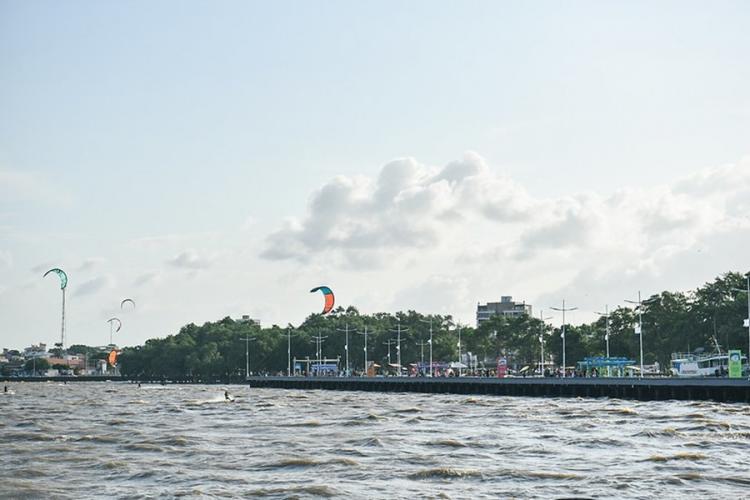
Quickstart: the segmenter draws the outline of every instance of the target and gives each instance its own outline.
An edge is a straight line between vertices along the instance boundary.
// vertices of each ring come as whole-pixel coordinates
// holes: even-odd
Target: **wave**
[[[108,421],[107,420],[107,425],[112,426],[124,425],[129,423],[129,421],[123,419],[115,418]]]
[[[329,498],[339,495],[338,491],[326,485],[309,485],[307,486],[288,487],[276,488],[266,488],[249,491],[249,496],[260,496],[258,497],[268,496],[288,498],[297,498],[299,494]]]
[[[668,427],[660,430],[643,430],[638,432],[634,434],[634,436],[655,437],[674,437],[680,434],[679,431],[672,427]]]
[[[619,408],[610,408],[604,409],[605,412],[613,414],[624,415],[640,415],[635,409],[628,407],[621,407]]]
[[[179,436],[174,436],[172,437],[162,438],[157,441],[158,444],[172,446],[188,446],[193,443],[185,437]]]
[[[439,439],[437,440],[426,443],[427,445],[432,446],[437,446],[455,448],[461,448],[469,446],[464,443],[457,440],[449,439]]]
[[[102,463],[100,467],[109,470],[128,469],[128,463],[123,461],[115,460],[110,460]]]
[[[400,414],[404,414],[417,413],[422,412],[422,409],[417,407],[409,407],[405,408],[402,408],[394,410],[393,413]]]
[[[299,422],[294,422],[286,424],[283,424],[284,427],[318,427],[322,426],[321,422],[317,420],[311,420],[307,421]]]
[[[708,458],[705,454],[692,452],[679,452],[671,456],[661,455],[653,455],[645,461],[659,462],[680,461],[684,460],[687,461],[692,461],[703,460]]]
[[[21,432],[11,432],[5,433],[0,437],[0,440],[9,441],[24,441],[43,442],[54,441],[58,439],[58,437],[45,433]]]
[[[131,451],[159,452],[165,451],[164,448],[156,444],[143,442],[144,443],[133,443],[125,445],[124,448]]]
[[[571,480],[584,479],[578,474],[570,472],[547,471],[512,471],[510,475],[528,479],[558,479]]]
[[[359,446],[368,447],[383,447],[384,443],[377,437],[349,441],[348,444]]]
[[[120,442],[121,441],[112,436],[100,435],[85,435],[74,439],[74,441],[79,442],[90,442],[106,444],[111,444]]]
[[[296,457],[292,458],[287,458],[266,466],[266,468],[276,469],[280,468],[301,467],[316,467],[330,465],[344,465],[350,467],[360,466],[360,464],[356,461],[350,458],[340,457],[322,460],[305,457]]]
[[[469,397],[462,402],[465,404],[473,404],[483,406],[491,406],[489,402],[475,398],[471,397]]]
[[[185,403],[188,406],[200,406],[212,404],[228,403],[236,401],[233,399],[226,399],[224,395],[219,395],[212,398],[206,399],[198,399],[186,400]]]
[[[408,478],[417,480],[432,479],[447,479],[470,478],[481,478],[482,474],[479,470],[471,469],[458,469],[446,467],[439,467],[437,468],[427,469],[412,473],[407,476]]]

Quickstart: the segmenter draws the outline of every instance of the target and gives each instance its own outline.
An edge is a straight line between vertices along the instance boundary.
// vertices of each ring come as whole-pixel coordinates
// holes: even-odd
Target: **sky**
[[[0,0],[0,347],[59,342],[61,292],[55,277],[41,277],[52,266],[68,272],[66,344],[105,345],[109,340],[108,318],[119,314],[124,326],[114,339],[123,346],[176,333],[182,325],[250,314],[264,325],[298,324],[323,304],[309,289],[324,283],[335,290],[338,305],[352,305],[365,313],[406,310],[452,315],[466,324],[474,324],[476,305],[510,295],[561,322],[550,306],[579,307],[566,319],[573,324],[593,320],[596,311],[665,290],[691,290],[727,271],[749,271],[750,234],[750,4],[742,1],[692,2],[311,1],[131,2]],[[119,310],[126,296],[138,302],[135,310]]]

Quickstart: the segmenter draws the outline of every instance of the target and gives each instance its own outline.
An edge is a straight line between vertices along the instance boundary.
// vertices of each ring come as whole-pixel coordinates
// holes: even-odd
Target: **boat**
[[[707,377],[724,376],[728,373],[729,365],[729,354],[718,351],[713,353],[707,354],[701,348],[692,353],[673,353],[671,357],[671,368],[672,374],[678,377]],[[743,366],[747,366],[747,355],[741,355],[741,362]]]

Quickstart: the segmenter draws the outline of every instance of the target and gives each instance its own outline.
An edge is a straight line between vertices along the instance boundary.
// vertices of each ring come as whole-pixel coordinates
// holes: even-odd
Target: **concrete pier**
[[[5,379],[5,383],[10,384],[21,382],[121,382],[159,384],[246,384],[252,387],[287,389],[433,393],[448,393],[452,394],[539,397],[603,397],[646,401],[657,400],[710,400],[720,402],[750,403],[750,380],[744,379],[710,378],[687,379],[669,378],[508,378],[503,379],[466,377],[454,378],[388,377],[287,377],[279,376],[240,378],[209,378],[157,379],[130,377],[34,377]]]
[[[363,377],[251,377],[245,382],[252,387],[291,389],[313,389],[359,391],[440,393],[474,395],[518,396],[535,397],[603,397],[646,401],[655,400],[709,400],[721,402],[739,402],[750,403],[750,382],[746,379],[734,379],[612,378],[507,378],[503,379],[463,377],[459,378]]]

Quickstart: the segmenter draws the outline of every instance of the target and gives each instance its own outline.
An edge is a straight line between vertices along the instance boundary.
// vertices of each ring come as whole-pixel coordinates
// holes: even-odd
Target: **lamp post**
[[[552,319],[552,317],[544,317],[542,309],[540,311],[541,328],[539,338],[541,348],[540,369],[540,376],[544,378],[544,334],[545,324],[546,320]]]
[[[389,366],[389,368],[392,363],[391,360],[391,345],[392,345],[396,344],[396,340],[392,339],[387,340],[389,341],[383,342],[383,344],[388,346],[388,353],[387,357]]]
[[[428,342],[430,347],[429,348],[430,375],[431,379],[434,377],[433,362],[433,334],[432,317],[430,317],[429,321],[420,319],[421,322],[425,323],[429,323],[430,328],[429,331],[430,336]]]
[[[245,379],[247,380],[249,377],[249,342],[250,340],[254,340],[256,339],[251,337],[247,336],[239,340],[245,340],[246,346],[246,364]]]
[[[419,342],[416,342],[416,345],[420,346],[421,356],[421,364],[423,367],[424,363],[424,346],[431,344],[428,342],[424,342],[420,340]]]
[[[408,331],[408,328],[402,328],[400,324],[401,320],[400,318],[397,318],[397,328],[395,331],[397,333],[396,349],[397,351],[397,360],[399,375],[400,376],[402,375],[401,352],[401,331]],[[393,329],[390,331],[394,331]],[[390,351],[390,346],[389,349]]]
[[[747,355],[748,375],[749,380],[750,378],[750,271],[745,275],[747,280],[747,290],[739,289],[735,289],[733,290],[744,292],[747,294],[748,310],[748,318],[744,320],[743,326],[748,327],[748,351]]]
[[[317,336],[314,337],[314,341],[316,344],[316,354],[318,359],[317,366],[317,375],[320,375],[321,370],[322,366],[322,344],[324,340],[329,336],[322,336],[320,332],[318,332]]]
[[[605,318],[606,323],[606,330],[605,337],[606,345],[607,369],[607,373],[608,377],[611,376],[611,366],[609,365],[610,351],[610,345],[609,341],[610,333],[610,321],[608,309],[608,305],[605,303],[605,313],[597,312],[597,313]]]
[[[363,335],[364,337],[364,370],[365,376],[368,376],[368,368],[367,347],[367,342],[368,328],[366,324],[364,327],[364,332],[360,333],[361,332],[356,332]]]
[[[639,311],[639,324],[635,333],[639,336],[640,364],[640,378],[642,378],[644,369],[643,348],[642,320],[643,312],[643,305],[650,303],[657,299],[652,299],[644,301],[641,300],[641,293],[639,290],[638,295],[638,300],[634,301],[625,299],[624,301],[632,304],[636,304]]]
[[[457,325],[458,333],[458,345],[457,343],[458,351],[458,364],[459,376],[463,375],[462,374],[462,370],[461,365],[462,367],[461,356],[461,327]]]
[[[291,333],[292,327],[288,325],[287,329],[288,351],[288,365],[287,376],[290,377],[291,375]]]
[[[577,309],[577,307],[567,308],[565,306],[565,301],[563,298],[562,304],[562,308],[551,307],[551,309],[562,312],[563,314],[561,334],[562,342],[563,358],[562,377],[565,378],[566,374],[566,350],[565,327],[566,325],[565,320],[565,313],[569,311],[573,311]]]
[[[748,352],[747,356],[748,364],[748,376],[750,379],[750,272],[746,274],[747,282],[747,288],[748,310],[748,319],[747,317],[746,322],[748,329]]]
[[[349,327],[347,322],[345,325],[345,329],[343,329],[337,328],[338,331],[344,331],[346,335],[345,342],[345,353],[346,367],[346,371],[347,377],[349,374],[349,335]],[[355,330],[352,331],[356,331],[356,328]]]
[[[748,329],[748,352],[746,357],[748,366],[748,377],[750,380],[750,272],[746,273],[747,283],[747,289],[748,311],[748,317],[745,322]]]

